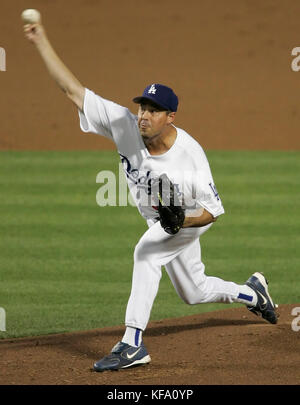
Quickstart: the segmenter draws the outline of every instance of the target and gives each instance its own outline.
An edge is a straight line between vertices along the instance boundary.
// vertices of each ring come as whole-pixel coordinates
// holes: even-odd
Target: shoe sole
[[[130,365],[126,365],[122,367],[121,368],[121,369],[128,368],[132,366],[145,364],[150,363],[151,359],[149,355],[148,355],[143,358],[135,361],[129,364]]]
[[[121,367],[116,367],[106,368],[100,369],[94,366],[93,369],[98,372],[111,371],[116,371],[118,370],[136,366],[145,364],[150,363],[151,359],[149,355],[147,355],[141,359],[133,361],[133,362],[127,365],[125,365]]]

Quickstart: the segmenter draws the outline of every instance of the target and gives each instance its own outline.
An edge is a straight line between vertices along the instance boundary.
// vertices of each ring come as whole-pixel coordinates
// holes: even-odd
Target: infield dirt
[[[13,339],[0,341],[0,384],[53,385],[91,384],[108,385],[258,385],[282,385],[299,384],[300,345],[299,332],[292,331],[292,322],[296,317],[291,315],[291,310],[297,305],[285,305],[279,308],[280,316],[278,325],[271,325],[242,308],[229,309],[175,319],[168,319],[150,323],[144,336],[144,341],[153,361],[149,364],[131,369],[98,373],[92,370],[93,362],[107,354],[123,334],[123,327],[106,328],[82,332],[29,338]]]

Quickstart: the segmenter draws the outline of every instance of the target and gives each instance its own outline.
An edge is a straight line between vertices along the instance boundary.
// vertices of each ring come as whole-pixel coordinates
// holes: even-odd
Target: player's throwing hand
[[[26,38],[31,42],[37,45],[42,39],[46,37],[46,35],[43,26],[40,24],[37,23],[33,24],[28,24],[24,25],[24,33]]]

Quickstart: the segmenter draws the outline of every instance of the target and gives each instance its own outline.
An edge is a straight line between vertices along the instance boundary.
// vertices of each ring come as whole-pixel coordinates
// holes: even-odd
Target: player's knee
[[[195,292],[192,293],[187,296],[183,297],[184,302],[189,305],[194,305],[199,304],[203,302],[203,299],[199,293],[199,291]]]
[[[177,291],[177,292],[180,297],[186,304],[190,305],[194,305],[199,303],[198,300],[199,296],[198,298],[197,292],[192,289],[187,289],[185,290]]]
[[[200,295],[202,294],[198,291],[197,293],[192,294],[187,297],[183,298],[184,302],[189,305],[195,305],[208,302],[205,295]]]
[[[197,297],[189,295],[190,296],[185,297],[187,296],[183,297],[183,301],[187,304],[190,305],[194,305],[199,303],[197,299]]]
[[[135,262],[147,260],[148,258],[149,253],[147,248],[145,244],[140,242],[136,245],[134,252],[134,260]]]
[[[208,293],[206,286],[206,276],[204,276],[201,282],[197,284],[194,289],[187,291],[184,295],[183,293],[181,297],[186,304],[190,305],[194,305],[203,303],[207,302],[209,294]]]

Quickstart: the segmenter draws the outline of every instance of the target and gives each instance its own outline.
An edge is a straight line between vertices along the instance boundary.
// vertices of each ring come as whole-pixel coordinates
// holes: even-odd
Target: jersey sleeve
[[[225,212],[221,199],[213,180],[209,166],[208,166],[196,172],[195,180],[194,183],[193,192],[196,204],[196,207],[203,207],[215,217],[219,216]]]
[[[95,133],[106,137],[116,142],[116,138],[121,133],[123,129],[129,126],[132,120],[132,115],[128,109],[113,102],[105,99],[96,94],[92,91],[86,88],[85,93],[83,107],[83,111],[79,110],[80,127],[83,132]]]
[[[193,154],[190,155],[194,163],[194,169],[192,185],[192,190],[193,200],[197,209],[202,207],[212,214],[215,218],[225,213],[225,211],[219,194],[216,187],[211,171],[210,166],[205,153],[201,146],[197,144],[197,147],[193,150]]]

